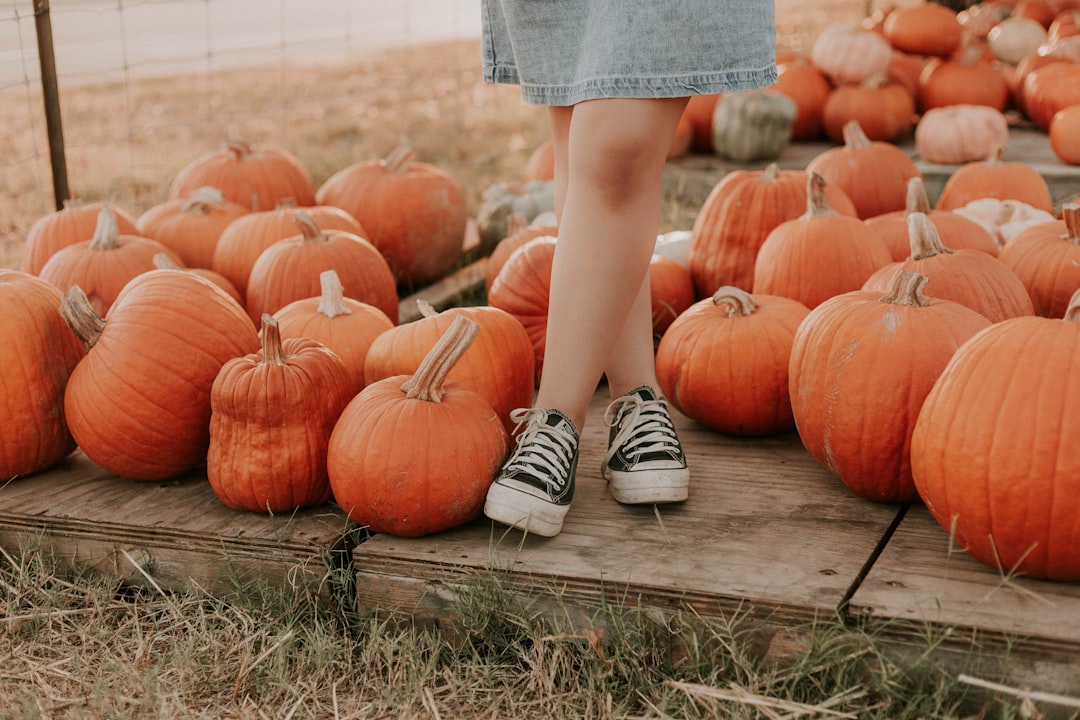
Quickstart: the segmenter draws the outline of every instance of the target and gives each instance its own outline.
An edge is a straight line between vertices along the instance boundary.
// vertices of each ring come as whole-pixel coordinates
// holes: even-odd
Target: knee
[[[651,191],[663,169],[666,150],[657,148],[657,138],[642,136],[638,134],[612,132],[589,144],[586,151],[571,158],[572,167],[571,175],[592,185],[600,201],[615,209],[638,201],[642,192]]]

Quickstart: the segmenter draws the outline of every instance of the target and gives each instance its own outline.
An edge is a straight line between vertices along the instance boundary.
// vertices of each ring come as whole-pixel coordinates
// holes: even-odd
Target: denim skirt
[[[562,106],[597,98],[658,98],[720,93],[765,88],[776,80],[774,0],[481,0],[484,81],[519,85],[526,103]]]

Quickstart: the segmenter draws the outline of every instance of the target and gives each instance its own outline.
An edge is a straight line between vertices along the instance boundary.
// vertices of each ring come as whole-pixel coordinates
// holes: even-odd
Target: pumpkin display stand
[[[1080,195],[1080,166],[1068,165],[1060,161],[1053,152],[1047,133],[1032,127],[1012,126],[1003,160],[1011,162],[1019,161],[1030,165],[1045,178],[1050,188],[1055,207]],[[699,205],[703,203],[714,185],[727,173],[734,170],[765,167],[767,162],[745,163],[732,162],[714,154],[689,154],[668,163],[665,173],[665,191],[676,194],[686,202]],[[956,170],[957,166],[924,162],[915,151],[913,135],[896,144],[916,161],[916,166],[923,176],[930,203],[935,203],[948,177]],[[812,159],[825,150],[837,146],[829,141],[802,141],[788,144],[776,162],[782,169],[804,169]]]

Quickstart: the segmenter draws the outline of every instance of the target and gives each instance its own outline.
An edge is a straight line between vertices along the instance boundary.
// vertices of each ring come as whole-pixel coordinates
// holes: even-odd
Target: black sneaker
[[[688,497],[689,474],[685,457],[665,401],[657,396],[650,386],[642,385],[610,403],[605,413],[605,423],[610,427],[608,451],[601,468],[601,474],[608,482],[613,496],[619,503],[630,504],[680,502]]]
[[[487,493],[484,513],[489,518],[525,531],[547,537],[556,536],[560,531],[574,493],[574,481],[578,456],[579,434],[573,422],[558,410],[528,408],[513,411],[510,417],[525,428],[518,433],[514,451],[505,463]]]

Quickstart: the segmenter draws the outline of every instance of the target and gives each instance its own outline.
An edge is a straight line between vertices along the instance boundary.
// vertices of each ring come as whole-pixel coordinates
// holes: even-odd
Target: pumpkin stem
[[[262,364],[273,365],[286,365],[288,357],[283,348],[278,321],[271,314],[263,313],[261,319],[261,335]]]
[[[415,151],[409,146],[403,145],[398,147],[389,154],[383,162],[386,168],[391,172],[403,172],[408,166],[415,156]]]
[[[182,269],[167,253],[159,252],[153,256],[153,263],[156,269]]]
[[[94,234],[89,244],[89,249],[103,251],[113,250],[120,247],[118,225],[116,214],[110,207],[103,207],[98,214]]]
[[[252,153],[252,146],[249,140],[243,137],[236,135],[228,135],[225,141],[225,149],[234,155],[237,160],[243,160]]]
[[[866,148],[871,146],[871,141],[862,128],[858,121],[853,119],[848,121],[842,128],[842,134],[844,145],[847,149],[859,149]]]
[[[770,183],[774,182],[778,179],[780,172],[780,168],[778,163],[772,161],[762,172],[761,181]]]
[[[1071,297],[1063,318],[1066,321],[1080,323],[1080,289],[1078,289]]]
[[[926,259],[941,254],[950,254],[954,252],[942,244],[938,230],[926,214],[921,212],[908,213],[907,220],[911,253],[910,259],[915,260]]]
[[[300,228],[302,235],[302,242],[306,244],[313,244],[327,242],[328,238],[320,229],[312,216],[307,213],[302,211],[298,211],[295,216],[295,221]]]
[[[909,215],[914,212],[920,212],[926,214],[930,213],[931,209],[924,182],[920,176],[912,176],[908,182],[906,192],[906,214]]]
[[[407,398],[423,400],[440,403],[444,395],[443,385],[448,374],[464,353],[471,345],[479,331],[479,324],[463,315],[457,315],[449,327],[425,357],[414,375],[405,382],[401,387]]]
[[[299,207],[294,197],[289,196],[278,199],[275,204],[275,210],[292,209]]]
[[[805,220],[839,214],[831,207],[826,190],[826,180],[818,174],[811,172],[808,177],[807,190],[807,210],[799,219]]]
[[[429,318],[436,317],[439,313],[429,301],[423,298],[416,298],[417,306],[420,313],[424,318]]]
[[[344,301],[344,295],[343,286],[336,271],[331,269],[320,273],[321,296],[316,311],[331,319],[338,316],[351,314],[352,310]]]
[[[914,307],[926,307],[930,304],[923,293],[923,289],[929,280],[927,276],[902,269],[895,277],[887,294],[881,298],[881,302]]]
[[[195,190],[181,206],[181,212],[199,215],[209,215],[215,208],[224,204],[226,199],[222,191],[217,188],[209,186],[205,186]]]
[[[996,167],[1002,164],[1002,160],[1006,147],[1005,145],[1000,143],[995,145],[987,158],[984,162],[985,166],[991,168]]]
[[[1080,244],[1080,204],[1074,203],[1068,203],[1062,206],[1061,214],[1066,227],[1066,240],[1074,244]]]
[[[751,294],[735,286],[721,286],[713,295],[711,299],[715,306],[728,305],[727,316],[731,317],[750,316],[756,309],[756,300]]]
[[[96,312],[85,293],[78,285],[74,285],[62,296],[59,308],[60,315],[78,338],[88,350],[97,343],[106,325],[106,321]]]
[[[890,78],[886,72],[878,72],[870,75],[865,78],[860,85],[862,88],[871,89],[880,89],[886,87],[890,82]]]

